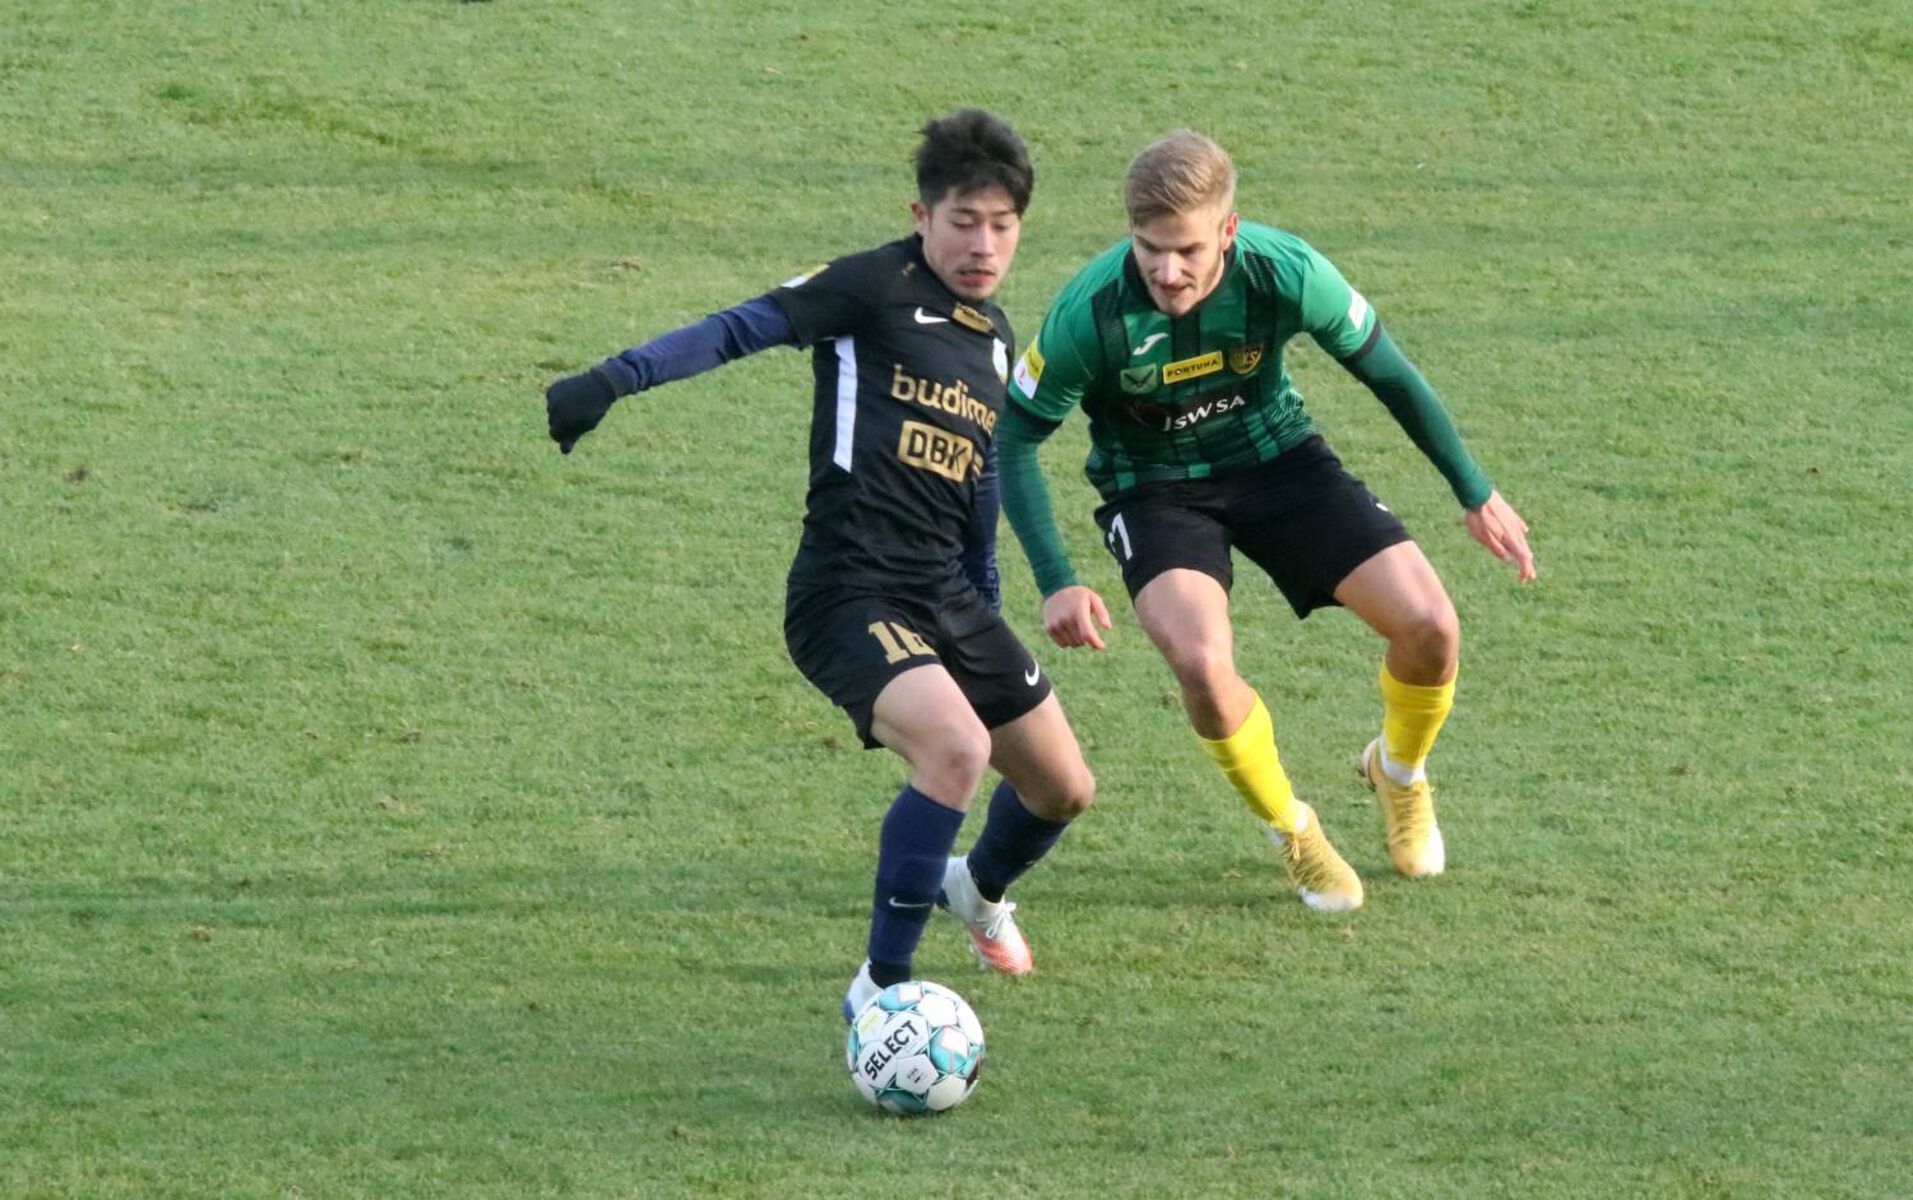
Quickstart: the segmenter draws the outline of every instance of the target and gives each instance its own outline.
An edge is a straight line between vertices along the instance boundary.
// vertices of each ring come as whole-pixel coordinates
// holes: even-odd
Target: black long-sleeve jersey
[[[857,588],[903,587],[940,593],[965,585],[959,564],[975,510],[975,489],[1004,404],[1015,341],[1006,316],[994,302],[965,303],[944,285],[923,258],[921,238],[914,236],[846,257],[770,293],[789,318],[800,345],[812,346],[815,391],[810,443],[810,475],[803,537],[792,574]]]

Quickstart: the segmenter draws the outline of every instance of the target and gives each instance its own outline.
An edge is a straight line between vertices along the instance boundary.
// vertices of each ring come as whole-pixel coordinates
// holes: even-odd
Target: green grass
[[[11,4],[0,22],[0,1194],[12,1197],[974,1195],[1892,1197],[1913,1170],[1913,924],[1909,499],[1913,46],[1897,4],[1337,4],[1286,16],[1233,4],[757,2]],[[1347,761],[1375,724],[1375,642],[1342,613],[1295,624],[1267,584],[1245,576],[1235,604],[1242,667],[1272,701],[1289,768],[1372,885],[1362,913],[1323,920],[1284,895],[1266,847],[1189,740],[1164,671],[1124,608],[1108,654],[1043,654],[1102,782],[1098,808],[1018,890],[1043,969],[1027,982],[975,974],[948,924],[934,925],[918,963],[971,997],[990,1031],[991,1063],[976,1098],[949,1118],[905,1123],[867,1113],[841,1073],[836,1001],[861,949],[875,821],[899,779],[788,666],[780,591],[803,494],[808,369],[778,352],[625,405],[568,461],[544,441],[538,391],[548,378],[902,230],[915,125],[972,101],[1011,115],[1034,146],[1040,182],[1005,307],[1028,333],[1057,286],[1120,231],[1120,170],[1150,136],[1190,123],[1235,149],[1245,212],[1311,238],[1366,292],[1454,409],[1478,456],[1533,525],[1543,579],[1523,591],[1466,537],[1444,488],[1370,397],[1312,348],[1298,354],[1301,384],[1335,445],[1422,537],[1464,616],[1463,697],[1437,758],[1452,870],[1425,886],[1394,881]],[[1072,425],[1044,455],[1079,566],[1113,600]],[[1007,543],[1008,611],[1034,645],[1036,596]]]

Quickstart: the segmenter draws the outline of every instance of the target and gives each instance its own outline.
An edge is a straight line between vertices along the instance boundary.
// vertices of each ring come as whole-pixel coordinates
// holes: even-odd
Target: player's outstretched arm
[[[1466,510],[1465,521],[1469,532],[1500,560],[1517,566],[1518,582],[1524,584],[1534,579],[1537,573],[1533,554],[1526,537],[1528,526],[1516,511],[1495,490],[1481,506]]]
[[[1341,360],[1343,367],[1363,383],[1385,406],[1414,443],[1446,479],[1459,502],[1468,510],[1482,506],[1493,491],[1492,484],[1465,448],[1451,418],[1431,386],[1402,353],[1385,329],[1377,327],[1366,345],[1350,357]]]
[[[1002,506],[1032,568],[1039,589],[1044,595],[1043,618],[1046,631],[1056,645],[1066,648],[1087,645],[1100,650],[1106,646],[1098,630],[1112,628],[1107,606],[1093,590],[1078,583],[1055,522],[1049,494],[1037,460],[1037,448],[1055,429],[1058,423],[1042,421],[1013,401],[1005,407],[996,438]]]
[[[605,360],[591,370],[554,381],[545,391],[549,434],[565,455],[570,453],[577,440],[596,427],[619,398],[714,368],[735,359],[773,346],[796,344],[796,334],[783,308],[767,295],[723,311]]]
[[[1449,415],[1430,385],[1405,357],[1385,330],[1378,328],[1367,346],[1342,364],[1380,399],[1411,439],[1445,477],[1465,510],[1465,522],[1471,534],[1502,561],[1517,564],[1519,582],[1525,583],[1536,577],[1534,559],[1526,538],[1527,524],[1494,488],[1467,451]]]

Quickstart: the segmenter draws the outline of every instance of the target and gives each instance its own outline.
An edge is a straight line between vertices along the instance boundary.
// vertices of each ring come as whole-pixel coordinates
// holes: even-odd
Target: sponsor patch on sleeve
[[[1034,397],[1045,367],[1045,362],[1037,342],[1032,341],[1018,360],[1015,368],[1014,377],[1019,388],[1026,397]]]
[[[1350,293],[1351,297],[1347,315],[1351,326],[1357,330],[1362,329],[1370,314],[1370,308],[1369,304],[1360,292],[1350,287]]]

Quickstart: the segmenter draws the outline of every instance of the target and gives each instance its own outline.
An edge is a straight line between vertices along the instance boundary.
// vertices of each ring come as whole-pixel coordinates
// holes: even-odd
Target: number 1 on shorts
[[[1121,543],[1120,558],[1125,563],[1133,557],[1133,550],[1122,514],[1118,513],[1111,522],[1109,540],[1111,548],[1115,550],[1118,537]]]

